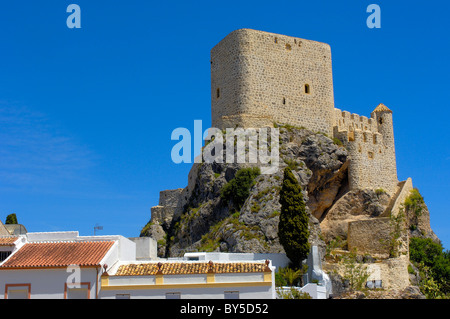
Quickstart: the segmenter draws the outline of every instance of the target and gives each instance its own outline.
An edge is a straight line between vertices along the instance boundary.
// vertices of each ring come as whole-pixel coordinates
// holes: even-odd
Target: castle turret
[[[379,133],[383,134],[384,146],[389,147],[392,152],[395,157],[394,135],[393,130],[393,126],[392,111],[387,107],[383,104],[379,104],[371,114],[371,117],[376,121]]]
[[[350,189],[361,189],[368,188],[375,189],[379,188],[384,190],[393,196],[398,186],[395,152],[392,115],[392,111],[384,105],[380,103],[371,114],[371,118],[366,117],[335,109],[334,125],[334,137],[339,138],[345,145],[349,153],[350,162],[348,170]]]
[[[397,185],[398,181],[396,163],[395,146],[394,137],[393,120],[392,111],[388,107],[381,103],[375,109],[371,114],[371,117],[376,121],[377,125],[378,131],[383,137],[383,141],[385,157],[385,164],[384,164],[387,175],[387,183],[392,183],[393,185]]]

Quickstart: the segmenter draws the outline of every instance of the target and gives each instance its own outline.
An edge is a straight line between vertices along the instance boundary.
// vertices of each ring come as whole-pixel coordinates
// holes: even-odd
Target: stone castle
[[[319,228],[327,243],[339,237],[346,240],[348,251],[356,250],[361,254],[368,254],[381,259],[368,265],[374,269],[372,279],[382,279],[384,287],[406,288],[410,282],[407,268],[409,261],[409,235],[404,230],[396,241],[398,248],[393,259],[391,246],[393,233],[393,218],[403,215],[405,201],[413,189],[412,178],[399,182],[397,176],[392,110],[382,104],[377,105],[369,118],[335,108],[333,90],[331,50],[328,44],[277,34],[247,29],[240,29],[230,33],[211,50],[211,94],[212,126],[221,129],[241,127],[246,128],[274,127],[275,124],[307,129],[337,148],[333,142],[317,133],[321,132],[339,144],[337,138],[345,147],[345,161],[339,169],[325,178],[328,182],[319,187],[319,196],[316,201],[310,201],[313,216],[320,222]],[[198,249],[189,244],[190,237],[195,237],[198,245],[200,235],[206,234],[212,225],[217,226],[231,212],[218,205],[217,197],[224,184],[231,178],[227,172],[234,170],[230,166],[215,172],[211,166],[194,163],[189,173],[187,187],[161,191],[158,205],[151,208],[151,219],[144,234],[157,240],[161,255],[168,253],[171,248],[165,239],[178,236],[178,246],[183,240],[187,243],[180,251],[187,247]],[[272,238],[271,231],[278,228],[278,222],[270,223],[279,204],[276,193],[268,195],[257,209],[256,215],[250,207],[257,197],[278,185],[282,173],[276,173],[280,176],[266,176],[255,187],[240,212],[239,227],[244,227],[244,219],[260,217],[260,227],[268,227],[264,236]],[[407,215],[404,229],[420,229],[421,233],[433,238],[434,234],[429,225],[429,213],[427,209],[420,218]],[[185,239],[183,232],[177,233],[182,223],[188,231]],[[236,243],[238,239],[233,237],[226,242]],[[221,234],[228,234],[225,223]],[[323,206],[322,210],[315,210],[314,206]],[[308,132],[296,128],[297,132]],[[316,195],[311,192],[310,199]],[[229,232],[238,234],[238,230]]]
[[[370,118],[334,108],[331,49],[328,44],[282,35],[248,29],[241,29],[232,32],[211,50],[211,86],[212,126],[220,129],[239,127],[243,128],[273,126],[273,123],[287,124],[325,133],[329,136],[340,139],[349,151],[351,159],[348,170],[350,189],[379,188],[391,194],[395,192],[398,184],[394,141],[392,111],[382,104],[378,105],[372,113]]]

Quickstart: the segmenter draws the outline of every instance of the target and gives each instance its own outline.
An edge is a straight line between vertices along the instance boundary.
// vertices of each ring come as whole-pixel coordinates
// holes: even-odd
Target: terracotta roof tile
[[[17,237],[0,237],[0,246],[14,246],[14,242],[19,238]]]
[[[165,263],[161,263],[161,274],[166,275],[197,274],[205,274],[209,272],[217,273],[250,273],[267,271],[266,265],[263,263],[213,263],[211,270],[209,264],[205,262],[201,263],[178,263],[169,262]],[[157,263],[145,263],[141,264],[131,264],[121,265],[118,269],[115,275],[118,276],[134,276],[157,275],[159,267]]]
[[[376,112],[388,112],[392,113],[392,112],[388,107],[381,103],[375,108],[375,110],[371,113]]]
[[[66,267],[74,264],[80,266],[97,266],[114,243],[114,241],[93,241],[91,242],[50,242],[28,243],[23,246],[4,263],[0,268],[19,268]]]

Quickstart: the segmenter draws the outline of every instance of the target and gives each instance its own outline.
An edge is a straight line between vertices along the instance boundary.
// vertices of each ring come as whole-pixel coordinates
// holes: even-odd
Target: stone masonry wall
[[[400,211],[400,209],[405,201],[405,199],[409,196],[411,191],[413,188],[412,179],[408,178],[403,185],[396,200],[393,205],[391,212],[392,216],[397,216]]]
[[[389,248],[388,244],[391,236],[390,218],[374,218],[372,219],[362,220],[350,222],[348,225],[348,234],[347,238],[349,251],[356,249],[359,254],[368,254],[375,255],[386,258],[389,257]]]
[[[384,114],[385,121],[380,125],[377,120],[378,113],[373,113],[371,118],[361,116],[337,109],[335,109],[334,124],[334,131],[333,135],[341,140],[349,151],[350,162],[349,169],[349,179],[350,189],[362,189],[366,188],[377,189],[379,188],[385,190],[388,194],[392,195],[396,192],[398,182],[397,175],[394,143],[393,139],[392,118],[392,114]]]
[[[212,120],[213,126],[223,129],[228,125],[235,123],[239,125],[241,121],[223,123],[223,117],[237,116],[244,114],[248,120],[252,116],[256,118],[255,123],[259,123],[261,119],[267,119],[266,123],[284,123],[332,134],[334,104],[331,59],[331,50],[328,44],[281,35],[247,29],[240,29],[231,33],[211,50],[211,82]]]
[[[392,195],[396,190],[397,180],[397,176],[392,173],[392,170],[387,170],[392,159],[387,155],[383,141],[382,135],[378,133],[364,132],[356,130],[350,133],[351,138],[346,142],[346,146],[349,151],[350,156],[349,175],[349,179],[350,189],[362,189],[367,188],[376,189],[380,188]]]
[[[397,258],[391,258],[375,263],[367,264],[367,270],[370,275],[369,280],[382,280],[382,287],[385,289],[391,289],[402,290],[410,285],[409,276],[407,269],[408,268],[409,260],[408,256],[403,256],[403,255]]]
[[[181,188],[179,189],[161,191],[159,199],[159,205],[151,208],[151,219],[154,223],[170,225],[173,218],[178,216],[182,213],[183,203],[183,199],[182,195],[185,190]]]

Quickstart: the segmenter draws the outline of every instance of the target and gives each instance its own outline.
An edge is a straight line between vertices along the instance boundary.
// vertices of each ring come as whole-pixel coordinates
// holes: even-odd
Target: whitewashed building
[[[100,291],[100,278],[103,273],[103,265],[108,264],[113,264],[119,260],[135,259],[135,244],[121,236],[104,236],[88,237],[78,236],[78,232],[55,232],[51,233],[30,233],[16,237],[0,237],[0,249],[4,252],[3,257],[0,261],[0,289],[4,289],[4,293],[0,297],[5,299],[22,298],[50,299],[67,298],[98,298]]]
[[[242,261],[204,260],[200,261],[178,260],[145,260],[143,250],[151,250],[152,245],[143,240],[130,240],[122,236],[79,236],[77,232],[52,232],[50,233],[28,233],[24,235],[0,237],[0,299],[45,299],[152,298],[211,298],[215,299],[234,298],[247,298],[270,299],[275,298],[274,268],[269,260],[246,260]]]
[[[273,268],[268,261],[221,262],[205,261],[168,261],[162,262],[118,263],[110,271],[103,273],[101,287],[101,298],[143,298],[192,299],[196,298],[207,299],[275,299],[275,284]]]

